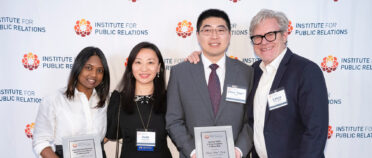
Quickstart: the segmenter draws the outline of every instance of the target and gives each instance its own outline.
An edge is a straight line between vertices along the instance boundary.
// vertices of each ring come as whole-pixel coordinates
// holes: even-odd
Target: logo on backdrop
[[[288,35],[290,35],[293,30],[292,22],[289,20],[288,28],[287,32],[288,30]]]
[[[83,19],[76,21],[76,26],[75,24],[74,29],[77,35],[81,35],[79,36],[84,37],[90,35],[91,31],[92,31],[92,27],[90,23],[90,21]]]
[[[136,0],[128,0],[134,3],[138,1]]]
[[[194,28],[193,29],[192,23],[186,20],[182,20],[184,21],[178,23],[176,30],[177,35],[183,38],[186,38],[187,36],[191,36],[192,33]]]
[[[333,133],[332,126],[329,125],[328,128],[328,139],[330,139],[331,138]]]
[[[330,92],[328,92],[328,97],[329,105],[338,105],[342,104],[342,99],[336,96],[332,96],[334,95]]]
[[[110,36],[114,36],[118,35],[123,36],[133,36],[146,35],[150,34],[148,29],[138,29],[138,26],[136,22],[113,22],[105,21],[97,22],[89,21],[85,19],[82,19],[75,22],[77,23],[74,25],[74,29],[77,35],[83,37],[95,35]]]
[[[42,99],[36,95],[35,91],[26,89],[0,89],[0,102],[11,102],[30,103],[40,103]]]
[[[331,126],[328,127],[328,139],[368,139],[372,139],[372,126],[365,126],[359,125],[361,126],[333,126],[336,128],[334,128]]]
[[[228,56],[232,59],[234,59],[238,60],[238,57],[232,56]]]
[[[38,68],[39,64],[40,64],[40,60],[39,60],[37,55],[30,52],[26,54],[25,53],[22,59],[22,63],[25,68],[30,70],[30,71]]]
[[[165,66],[165,70],[170,70],[172,66],[173,66],[184,61],[186,59],[184,58],[163,58]]]
[[[28,32],[41,33],[45,33],[46,31],[46,30],[45,26],[35,26],[35,22],[34,19],[25,19],[17,17],[0,17],[0,30],[12,30],[22,32]]]
[[[249,33],[248,28],[247,30],[246,26],[242,25],[238,25],[237,23],[232,23],[231,26],[231,35],[236,36],[247,36]]]
[[[323,58],[323,60],[320,65],[321,65],[323,71],[325,71],[329,73],[336,70],[337,68],[342,71],[355,71],[368,70],[372,70],[372,62],[371,58],[365,57],[342,57],[337,58],[331,55],[328,56]]]
[[[245,63],[249,65],[251,65],[255,62],[260,60],[260,58],[244,58],[241,60],[244,64]]]
[[[63,56],[40,56],[40,59],[37,55],[30,52],[26,54],[25,53],[22,59],[22,63],[25,68],[30,70],[34,70],[38,68],[47,69],[65,69],[69,70],[72,68],[73,62],[73,57]]]
[[[331,36],[331,35],[335,36],[348,35],[348,29],[342,26],[343,25],[336,22],[297,22],[299,23],[294,23],[294,35],[303,36]],[[292,21],[291,24],[292,26]]]
[[[33,139],[33,135],[34,127],[35,123],[30,123],[32,124],[27,124],[26,126],[25,133],[28,138]]]
[[[126,58],[124,65],[126,68],[128,63],[128,58]]]
[[[337,58],[332,56],[333,55],[329,55],[329,56],[323,58],[323,60],[321,64],[322,70],[325,71],[329,73],[333,71],[335,71],[338,66],[339,62],[338,64]]]

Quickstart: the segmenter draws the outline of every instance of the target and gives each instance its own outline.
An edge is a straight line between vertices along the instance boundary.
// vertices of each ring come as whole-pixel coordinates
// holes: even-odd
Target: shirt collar
[[[268,72],[270,73],[276,71],[279,67],[280,64],[284,56],[287,51],[287,48],[285,48],[280,54],[279,56],[274,59],[271,63],[265,66],[263,62],[261,62],[259,66],[263,72]]]
[[[204,69],[210,69],[209,67],[212,63],[207,57],[206,58],[202,52],[201,57]],[[226,55],[224,55],[216,64],[218,65],[220,70],[224,70],[225,68],[226,59]]]
[[[85,94],[84,93],[77,90],[77,88],[75,88],[75,94],[78,95],[84,95],[85,97]],[[94,87],[91,97],[96,97],[97,95],[97,93]]]

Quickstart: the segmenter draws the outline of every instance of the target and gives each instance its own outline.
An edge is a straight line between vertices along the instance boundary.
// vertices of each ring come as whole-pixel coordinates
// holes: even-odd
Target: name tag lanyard
[[[146,132],[148,131],[149,123],[151,119],[153,107],[153,103],[151,106],[151,108],[148,120],[146,126],[145,125],[143,118],[141,114],[141,112],[137,103],[138,102],[135,102],[139,115],[141,122],[143,127]]]
[[[137,151],[154,151],[154,148],[156,144],[155,141],[155,132],[150,132],[148,131],[149,123],[151,119],[153,107],[153,103],[151,106],[151,108],[150,112],[146,126],[145,125],[141,112],[137,103],[136,101],[136,105],[139,115],[142,125],[145,131],[144,132],[138,131],[137,132]]]

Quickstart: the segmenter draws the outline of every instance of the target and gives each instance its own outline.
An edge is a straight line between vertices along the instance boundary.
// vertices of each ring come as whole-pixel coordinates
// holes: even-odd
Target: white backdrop
[[[335,158],[359,157],[363,158],[372,157],[372,114],[371,99],[372,57],[370,49],[372,38],[372,0],[366,0],[280,0],[262,0],[258,1],[244,0],[116,0],[107,1],[91,0],[77,1],[73,0],[55,1],[32,0],[34,1],[0,0],[0,67],[1,71],[0,84],[0,117],[2,128],[0,132],[1,138],[0,145],[1,157],[13,157],[18,158],[35,157],[31,146],[33,126],[39,103],[45,95],[66,85],[71,65],[78,52],[86,46],[96,46],[102,49],[108,60],[111,73],[111,90],[114,90],[125,69],[125,60],[133,46],[142,41],[149,41],[155,43],[161,50],[166,63],[168,79],[170,67],[178,63],[191,52],[199,49],[195,34],[197,17],[204,9],[215,8],[222,9],[228,13],[233,27],[231,43],[227,54],[250,65],[256,58],[249,40],[248,29],[251,18],[262,8],[284,11],[291,21],[288,47],[296,53],[306,57],[323,67],[329,93],[330,124],[329,137],[325,151],[326,157]],[[81,25],[81,30],[86,30],[84,38],[75,32],[80,30],[74,28],[78,21]],[[108,144],[105,148],[112,148]],[[108,154],[113,154],[111,149]]]

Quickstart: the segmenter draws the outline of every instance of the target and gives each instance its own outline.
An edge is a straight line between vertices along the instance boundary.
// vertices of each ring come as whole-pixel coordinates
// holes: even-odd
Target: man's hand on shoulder
[[[186,59],[185,57],[185,61],[187,61],[191,63],[196,64],[200,61],[199,55],[201,54],[201,51],[196,51],[192,52]]]

